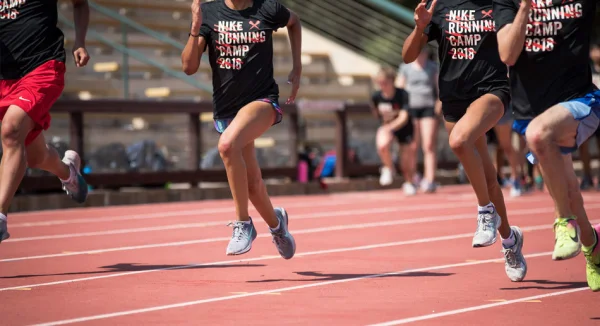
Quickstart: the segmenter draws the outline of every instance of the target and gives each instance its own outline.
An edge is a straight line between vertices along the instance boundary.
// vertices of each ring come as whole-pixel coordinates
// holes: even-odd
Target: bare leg
[[[590,138],[579,147],[579,155],[582,162],[584,175],[582,176],[585,178],[591,178],[592,176],[591,165],[591,159],[589,151],[589,144],[591,140],[591,138]]]
[[[43,170],[52,173],[62,180],[68,180],[70,176],[70,169],[68,165],[63,162],[55,148],[46,144],[43,134],[40,134],[32,143],[28,145],[26,149],[27,157],[27,163],[29,167]]]
[[[243,149],[242,153],[243,159],[246,165],[248,185],[248,192],[249,198],[252,203],[261,216],[266,221],[278,221],[274,211],[274,209],[268,194],[267,189],[263,181],[260,167],[256,157],[254,143],[248,143]],[[272,227],[273,228],[277,227],[278,222]]]
[[[25,174],[27,158],[26,159],[25,141],[28,134],[34,129],[35,125],[34,121],[18,106],[11,105],[8,109],[2,121],[1,130],[3,153],[1,161],[2,169],[0,179],[0,213],[7,215],[12,200]]]
[[[437,165],[437,130],[438,124],[435,118],[427,117],[419,120],[421,134],[421,138],[424,161],[424,179],[431,183],[435,183],[435,173]]]
[[[476,148],[479,155],[484,172],[486,181],[488,194],[498,213],[502,220],[500,227],[498,230],[502,238],[506,239],[510,236],[511,230],[508,218],[507,212],[501,187],[500,186],[497,181],[497,172],[488,151],[487,144],[485,136],[481,136],[476,142]]]
[[[568,109],[560,105],[556,105],[535,118],[529,125],[526,133],[527,141],[538,161],[544,177],[545,183],[555,203],[555,217],[560,218],[569,218],[578,213],[584,216],[576,215],[581,232],[581,243],[585,246],[592,246],[595,240],[593,230],[587,219],[578,186],[576,190],[572,188],[569,182],[573,183],[572,177],[574,173],[572,164],[555,164],[566,160],[559,147],[574,147],[579,123],[573,116]]]
[[[380,127],[377,132],[376,137],[376,143],[378,152],[381,160],[384,166],[393,171],[395,171],[390,149],[392,142],[394,138],[394,135],[384,128]]]
[[[491,201],[488,192],[488,186],[486,180],[485,171],[482,167],[482,161],[481,157],[482,153],[478,153],[475,147],[475,142],[494,126],[501,117],[503,113],[503,105],[500,99],[496,95],[486,94],[471,104],[466,113],[456,124],[446,122],[449,135],[449,145],[461,162],[475,192],[479,206],[483,206],[488,205]]]
[[[231,123],[223,133],[219,139],[218,148],[224,163],[227,174],[230,187],[235,204],[237,217],[239,221],[249,221],[248,207],[249,193],[247,167],[242,154],[243,150],[246,146],[264,133],[272,124],[274,120],[275,111],[270,103],[256,101],[247,105],[239,111]],[[278,226],[279,221],[275,218],[264,221],[271,227],[274,228]],[[269,218],[273,216],[263,216],[263,218]]]
[[[404,182],[412,183],[414,175],[414,161],[416,161],[416,153],[415,148],[413,145],[414,142],[409,144],[403,144],[399,147],[401,147],[401,157],[400,161],[401,169],[404,178]]]

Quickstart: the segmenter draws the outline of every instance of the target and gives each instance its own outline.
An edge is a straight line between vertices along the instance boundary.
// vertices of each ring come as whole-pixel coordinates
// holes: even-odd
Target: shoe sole
[[[282,257],[284,256],[281,257],[287,260],[288,260],[294,257],[296,249],[296,245],[295,240],[292,234],[290,233],[289,232],[289,219],[287,211],[284,208],[280,207],[279,209],[281,212],[285,221],[285,230],[287,234],[289,234],[290,237],[293,250],[292,256],[288,257]]]
[[[522,249],[524,245],[524,235],[521,229],[517,227],[511,227],[512,230],[513,228],[513,232],[518,232],[518,236],[519,236],[521,240],[521,244],[520,253],[522,256]],[[520,282],[524,280],[527,274],[528,269],[527,264],[527,263],[524,257],[523,256],[524,272],[524,273],[521,279],[519,280],[513,280],[511,279],[512,282]]]
[[[556,261],[560,261],[567,260],[577,257],[581,252],[582,250],[580,245],[579,248],[579,249],[570,255],[562,257],[560,256],[555,256],[553,252],[552,260]]]
[[[253,230],[251,240],[249,243],[249,245],[241,251],[233,252],[226,252],[226,255],[229,256],[235,256],[244,254],[248,252],[252,249],[252,244],[254,240],[255,240],[257,236],[257,232],[253,225]]]
[[[0,243],[5,240],[9,239],[10,238],[10,234],[7,232],[5,232],[2,236],[1,238],[0,236]]]

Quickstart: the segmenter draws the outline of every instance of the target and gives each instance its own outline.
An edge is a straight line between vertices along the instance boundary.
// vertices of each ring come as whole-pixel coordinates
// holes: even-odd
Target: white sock
[[[7,216],[3,214],[0,213],[0,220],[7,221]]]
[[[509,239],[504,239],[501,235],[502,240],[502,244],[504,248],[509,248],[515,245],[516,241],[516,238],[512,229],[511,228],[511,232],[508,238]]]
[[[247,220],[249,221],[240,221],[246,224],[251,224],[251,220]]]
[[[493,213],[495,211],[495,207],[494,206],[491,202],[485,206],[478,206],[478,211],[481,212],[485,211],[491,213]]]
[[[277,227],[273,228],[270,228],[271,231],[275,232],[279,230],[281,225],[281,223],[278,223]]]

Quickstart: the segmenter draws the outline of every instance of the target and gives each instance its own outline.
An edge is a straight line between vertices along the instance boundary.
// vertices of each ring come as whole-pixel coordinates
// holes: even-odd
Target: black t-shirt
[[[589,62],[590,39],[596,7],[596,0],[533,0],[523,50],[515,65],[509,68],[511,91],[513,106],[513,114],[516,119],[531,119],[558,103],[582,96],[594,89]],[[520,0],[494,0],[495,19],[498,31],[507,24],[512,23],[518,11]]]
[[[20,0],[4,1],[0,0],[0,80],[19,79],[47,61],[54,60],[65,61],[64,38],[62,31],[57,26],[57,0]]]
[[[437,41],[440,66],[439,80],[440,100],[446,102],[472,100],[499,88],[508,88],[507,67],[500,59],[498,51],[497,39],[494,26],[492,4],[489,0],[438,0],[430,23],[426,28],[425,33],[430,41]],[[427,6],[431,6],[431,0],[429,0]]]
[[[252,6],[244,10],[238,11],[230,9],[222,0],[202,3],[203,22],[200,33],[206,40],[213,77],[213,93],[214,119],[225,119],[234,117],[238,110],[247,104],[260,98],[268,98],[277,102],[279,95],[279,89],[273,77],[273,46],[272,35],[274,31],[287,25],[291,15],[288,9],[275,0],[255,0]]]
[[[408,108],[409,99],[409,95],[404,89],[396,88],[394,95],[391,99],[384,98],[384,97],[381,91],[377,91],[372,94],[371,100],[381,119],[385,123],[389,122],[397,117],[400,111]]]

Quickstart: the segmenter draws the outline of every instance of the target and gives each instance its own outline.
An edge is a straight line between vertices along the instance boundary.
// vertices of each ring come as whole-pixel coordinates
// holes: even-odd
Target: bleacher
[[[69,62],[67,81],[64,96],[70,98],[88,99],[101,98],[123,98],[124,83],[128,84],[128,99],[210,100],[211,94],[184,81],[166,74],[163,70],[139,61],[129,56],[125,64],[124,54],[90,35],[86,43],[92,57],[91,65],[82,69],[75,69],[73,63]],[[371,75],[366,73],[360,74],[347,74],[336,72],[332,64],[333,57],[324,48],[321,52],[311,52],[304,50],[302,55],[303,67],[303,77],[298,99],[321,99],[363,102],[367,100],[372,89]],[[190,1],[138,0],[96,0],[95,3],[175,40],[183,45],[187,40],[191,18]],[[90,29],[101,34],[105,38],[139,52],[149,59],[174,71],[181,71],[180,50],[172,45],[147,35],[95,10],[91,10]],[[274,59],[275,77],[280,86],[282,99],[289,94],[290,86],[286,84],[287,77],[292,67],[290,46],[285,28],[274,33]],[[210,67],[207,61],[203,60],[199,73],[193,76],[198,82],[210,85]],[[71,49],[74,41],[74,30],[61,23],[61,27],[65,33],[65,44],[67,49]],[[61,1],[60,12],[70,20],[73,15],[68,1]]]

